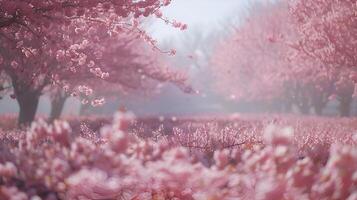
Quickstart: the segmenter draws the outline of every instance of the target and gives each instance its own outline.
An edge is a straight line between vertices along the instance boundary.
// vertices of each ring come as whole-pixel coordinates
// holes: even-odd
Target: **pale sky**
[[[237,13],[241,11],[249,0],[176,0],[172,1],[171,5],[163,10],[163,13],[167,18],[176,20],[188,24],[189,30],[184,33],[168,26],[164,22],[156,20],[155,22],[149,30],[155,39],[162,40],[166,39],[169,37],[177,36],[179,34],[188,34],[191,26],[191,28],[196,28],[198,27],[204,31],[209,31],[220,26],[232,16],[237,16]]]

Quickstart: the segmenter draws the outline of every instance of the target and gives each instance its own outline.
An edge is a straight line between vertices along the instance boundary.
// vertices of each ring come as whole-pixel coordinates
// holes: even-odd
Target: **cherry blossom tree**
[[[103,54],[102,50],[105,49],[105,40],[108,36],[115,37],[124,30],[136,32],[137,36],[141,37],[151,45],[155,45],[155,41],[146,34],[140,27],[140,17],[146,17],[150,15],[154,15],[175,27],[185,29],[187,25],[177,22],[171,22],[163,17],[160,11],[161,7],[169,5],[170,1],[166,0],[142,1],[95,1],[64,1],[54,0],[52,1],[0,1],[1,8],[0,13],[0,35],[1,45],[0,49],[1,65],[0,70],[6,72],[11,79],[15,97],[20,107],[19,124],[27,124],[33,120],[40,96],[47,85],[63,83],[63,79],[71,75],[75,76],[81,73],[91,74],[101,79],[107,78],[110,74],[102,69]]]
[[[324,68],[334,68],[339,71],[339,76],[336,81],[336,88],[335,92],[340,102],[339,110],[342,116],[348,116],[352,100],[352,96],[355,89],[354,83],[356,74],[357,58],[357,32],[355,26],[357,22],[356,12],[357,6],[356,1],[335,1],[321,0],[317,1],[307,0],[290,0],[290,13],[292,17],[292,24],[297,31],[299,38],[290,46],[306,56],[321,62]]]
[[[217,87],[232,99],[241,100],[272,102],[278,102],[278,104],[284,104],[289,111],[294,104],[303,114],[309,114],[312,107],[316,114],[320,115],[323,111],[329,101],[331,96],[336,95],[341,103],[339,110],[342,116],[349,116],[348,111],[351,105],[354,86],[346,77],[351,76],[351,70],[347,68],[329,68],[327,63],[315,56],[308,54],[298,46],[296,41],[300,39],[301,34],[295,24],[290,21],[291,14],[288,5],[283,2],[276,2],[274,3],[262,3],[252,7],[252,11],[245,22],[239,26],[234,34],[219,46],[212,60],[214,70],[218,80]]]
[[[233,100],[260,101],[273,102],[284,95],[284,86],[289,62],[285,59],[287,56],[287,46],[279,41],[290,34],[287,23],[285,21],[287,12],[286,5],[282,4],[274,4],[268,3],[266,4],[257,4],[253,5],[252,11],[247,18],[226,41],[224,41],[217,47],[212,59],[212,71],[215,73],[217,82],[216,87],[218,91],[222,91],[229,98]]]

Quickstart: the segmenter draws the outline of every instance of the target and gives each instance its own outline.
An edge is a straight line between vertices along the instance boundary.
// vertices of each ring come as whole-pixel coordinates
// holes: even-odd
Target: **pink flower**
[[[163,0],[163,4],[164,6],[168,6],[171,2],[171,0]]]
[[[155,13],[156,17],[161,18],[163,15],[161,11],[159,10],[158,9]]]
[[[16,167],[13,163],[9,162],[4,163],[6,164],[0,164],[0,176],[2,177],[6,177],[10,178],[15,176],[17,172],[17,168]]]
[[[17,61],[13,61],[12,60],[11,65],[13,69],[17,69],[19,65]]]

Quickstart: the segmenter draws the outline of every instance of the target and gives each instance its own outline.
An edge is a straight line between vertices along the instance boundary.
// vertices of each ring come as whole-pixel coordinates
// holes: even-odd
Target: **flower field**
[[[97,131],[91,129],[98,120],[88,120],[86,124],[80,123],[79,127],[71,129],[71,123],[75,126],[75,122],[56,121],[52,126],[42,121],[36,122],[27,131],[7,130],[1,132],[1,148],[0,163],[1,185],[0,199],[155,199],[260,199],[264,200],[283,199],[347,199],[351,200],[356,198],[357,169],[356,126],[356,119],[312,118],[302,118],[291,116],[276,116],[273,121],[264,116],[253,116],[229,118],[222,118],[211,121],[206,118],[188,120],[183,118],[176,120],[170,132],[164,131],[165,121],[161,121],[161,125],[155,127],[155,123],[160,124],[160,120],[155,118],[135,119],[129,113],[117,113],[111,122],[107,119],[107,123]]]

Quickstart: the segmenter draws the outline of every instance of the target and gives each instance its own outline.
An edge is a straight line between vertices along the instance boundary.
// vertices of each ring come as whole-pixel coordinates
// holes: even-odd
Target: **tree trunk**
[[[348,97],[346,96],[341,98],[339,108],[341,118],[342,117],[349,117],[350,115],[352,99],[352,97]]]
[[[49,118],[49,122],[52,123],[61,116],[65,103],[67,96],[60,96],[53,98],[51,101],[51,110]]]
[[[41,94],[40,90],[36,89],[35,89],[30,86],[25,82],[18,80],[18,78],[12,75],[11,79],[14,91],[15,97],[17,101],[19,106],[18,127],[20,128],[28,126],[34,121]]]
[[[31,124],[35,118],[36,113],[39,102],[40,95],[36,92],[28,91],[24,91],[26,92],[16,94],[16,98],[19,105],[20,110],[18,120],[18,126],[20,127],[27,126]]]

